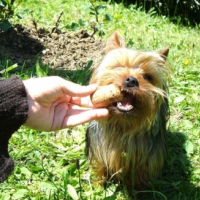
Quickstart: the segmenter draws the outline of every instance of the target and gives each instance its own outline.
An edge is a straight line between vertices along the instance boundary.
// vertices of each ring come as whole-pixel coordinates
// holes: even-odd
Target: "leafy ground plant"
[[[105,6],[98,17],[105,34],[101,38],[106,39],[114,30],[118,30],[125,37],[129,47],[138,50],[155,50],[170,45],[170,50],[168,61],[171,68],[171,78],[169,88],[169,99],[171,112],[171,116],[168,128],[168,158],[161,177],[154,182],[150,183],[151,187],[146,190],[140,191],[132,191],[132,197],[128,197],[126,191],[115,183],[109,182],[105,189],[98,184],[98,181],[94,175],[84,154],[85,142],[85,132],[87,124],[61,131],[48,133],[35,131],[22,127],[14,134],[10,141],[10,153],[16,162],[16,167],[14,172],[7,181],[0,185],[0,199],[79,199],[88,199],[95,200],[99,199],[112,200],[138,199],[145,200],[200,200],[200,156],[200,138],[200,100],[199,96],[200,90],[200,75],[199,71],[200,61],[200,40],[198,28],[183,27],[179,25],[173,24],[164,16],[156,16],[153,11],[146,13],[132,6],[125,8],[122,4],[98,2]],[[30,0],[28,4],[23,4],[19,6],[17,11],[28,10],[31,15],[25,13],[25,19],[19,22],[16,17],[15,22],[21,23],[25,26],[29,26],[32,18],[36,20],[39,26],[48,29],[54,26],[58,13],[63,12],[59,27],[64,31],[69,30],[66,26],[73,23],[79,24],[80,20],[84,21],[83,26],[78,26],[78,29],[85,28],[91,33],[94,32],[89,23],[96,21],[95,16],[90,14],[91,3],[88,1],[65,1],[61,0],[51,1],[42,1]],[[33,68],[32,76],[37,76],[34,67],[37,66],[38,72],[38,76],[48,75],[48,70],[37,62]],[[5,59],[0,62],[3,76],[8,77],[12,74],[12,70],[8,71],[6,75],[3,70],[11,66]],[[70,80],[78,83],[82,83],[87,75],[85,70],[84,75],[76,73]],[[31,76],[31,72],[22,70],[17,74],[23,78],[27,78]],[[110,15],[110,21],[104,20],[107,13]],[[44,70],[41,73],[40,68]]]
[[[19,19],[21,19],[23,18],[21,14],[20,16],[20,13],[15,13],[16,8],[18,4],[22,1],[18,0],[0,0],[0,30],[5,31],[7,31],[12,25],[10,21],[10,19],[14,17],[15,14]]]

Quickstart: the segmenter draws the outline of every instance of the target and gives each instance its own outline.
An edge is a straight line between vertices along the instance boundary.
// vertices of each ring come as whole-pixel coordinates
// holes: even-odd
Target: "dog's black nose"
[[[139,84],[139,83],[137,79],[131,76],[130,76],[126,78],[125,83],[127,87],[136,87],[137,86],[138,88]]]

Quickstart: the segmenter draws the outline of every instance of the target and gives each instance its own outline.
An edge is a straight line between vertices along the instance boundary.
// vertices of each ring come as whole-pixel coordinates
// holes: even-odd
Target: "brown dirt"
[[[16,63],[21,67],[25,61],[26,62],[25,67],[32,67],[36,62],[39,55],[40,63],[45,65],[47,64],[53,69],[55,68],[61,70],[80,70],[85,68],[90,60],[93,60],[94,65],[98,64],[102,57],[101,53],[106,44],[102,40],[96,39],[90,36],[86,31],[82,30],[76,33],[70,32],[64,32],[58,31],[55,33],[50,33],[49,31],[39,30],[38,32],[33,28],[25,28],[20,25],[16,25],[7,32],[0,32],[0,60],[6,56],[13,62],[11,63]]]

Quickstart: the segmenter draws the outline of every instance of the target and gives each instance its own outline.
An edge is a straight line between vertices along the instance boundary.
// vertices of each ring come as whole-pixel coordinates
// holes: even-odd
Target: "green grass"
[[[169,124],[168,145],[168,159],[163,172],[163,176],[153,183],[150,189],[140,192],[139,199],[150,200],[200,200],[200,194],[200,96],[200,32],[198,28],[184,27],[178,24],[171,23],[167,17],[156,17],[153,11],[146,14],[140,10],[135,10],[134,7],[125,8],[120,4],[109,5],[104,2],[98,2],[97,5],[105,5],[106,7],[100,10],[99,21],[97,24],[104,33],[102,37],[105,39],[115,30],[119,30],[124,36],[129,46],[134,49],[145,50],[155,50],[170,45],[170,50],[168,61],[171,65],[172,73],[171,81],[169,87],[170,94],[169,96],[171,115]],[[32,199],[36,200],[57,199],[88,199],[123,200],[128,199],[126,191],[111,182],[105,190],[97,184],[96,180],[92,173],[84,154],[84,144],[85,131],[87,124],[77,127],[50,133],[34,131],[23,127],[17,132],[13,136],[10,141],[10,153],[16,162],[15,172],[0,186],[0,199]],[[64,31],[72,29],[78,30],[83,28],[91,32],[93,31],[89,23],[96,22],[95,16],[90,14],[89,1],[69,1],[65,0],[45,1],[30,0],[29,3],[25,3],[18,6],[18,12],[20,12],[26,17],[22,20],[14,19],[13,23],[21,23],[25,26],[32,26],[31,19],[35,19],[39,26],[50,30],[54,25],[60,11],[64,11],[59,28]],[[18,75],[25,79],[31,76],[31,74],[40,75],[36,73],[21,70]],[[1,68],[11,66],[4,60],[0,62]],[[12,71],[2,72],[4,77],[9,77]],[[77,74],[72,81],[81,83]],[[78,158],[80,169],[76,164]]]

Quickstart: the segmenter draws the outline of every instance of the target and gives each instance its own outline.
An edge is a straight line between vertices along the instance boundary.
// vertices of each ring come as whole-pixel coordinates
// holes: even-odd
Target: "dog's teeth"
[[[131,105],[130,105],[128,106],[128,110],[130,110],[134,107]]]
[[[129,105],[123,106],[121,102],[117,102],[117,106],[120,110],[124,111],[128,111],[132,110],[133,106],[131,105]]]
[[[122,106],[121,102],[118,102],[117,104],[118,106]]]

